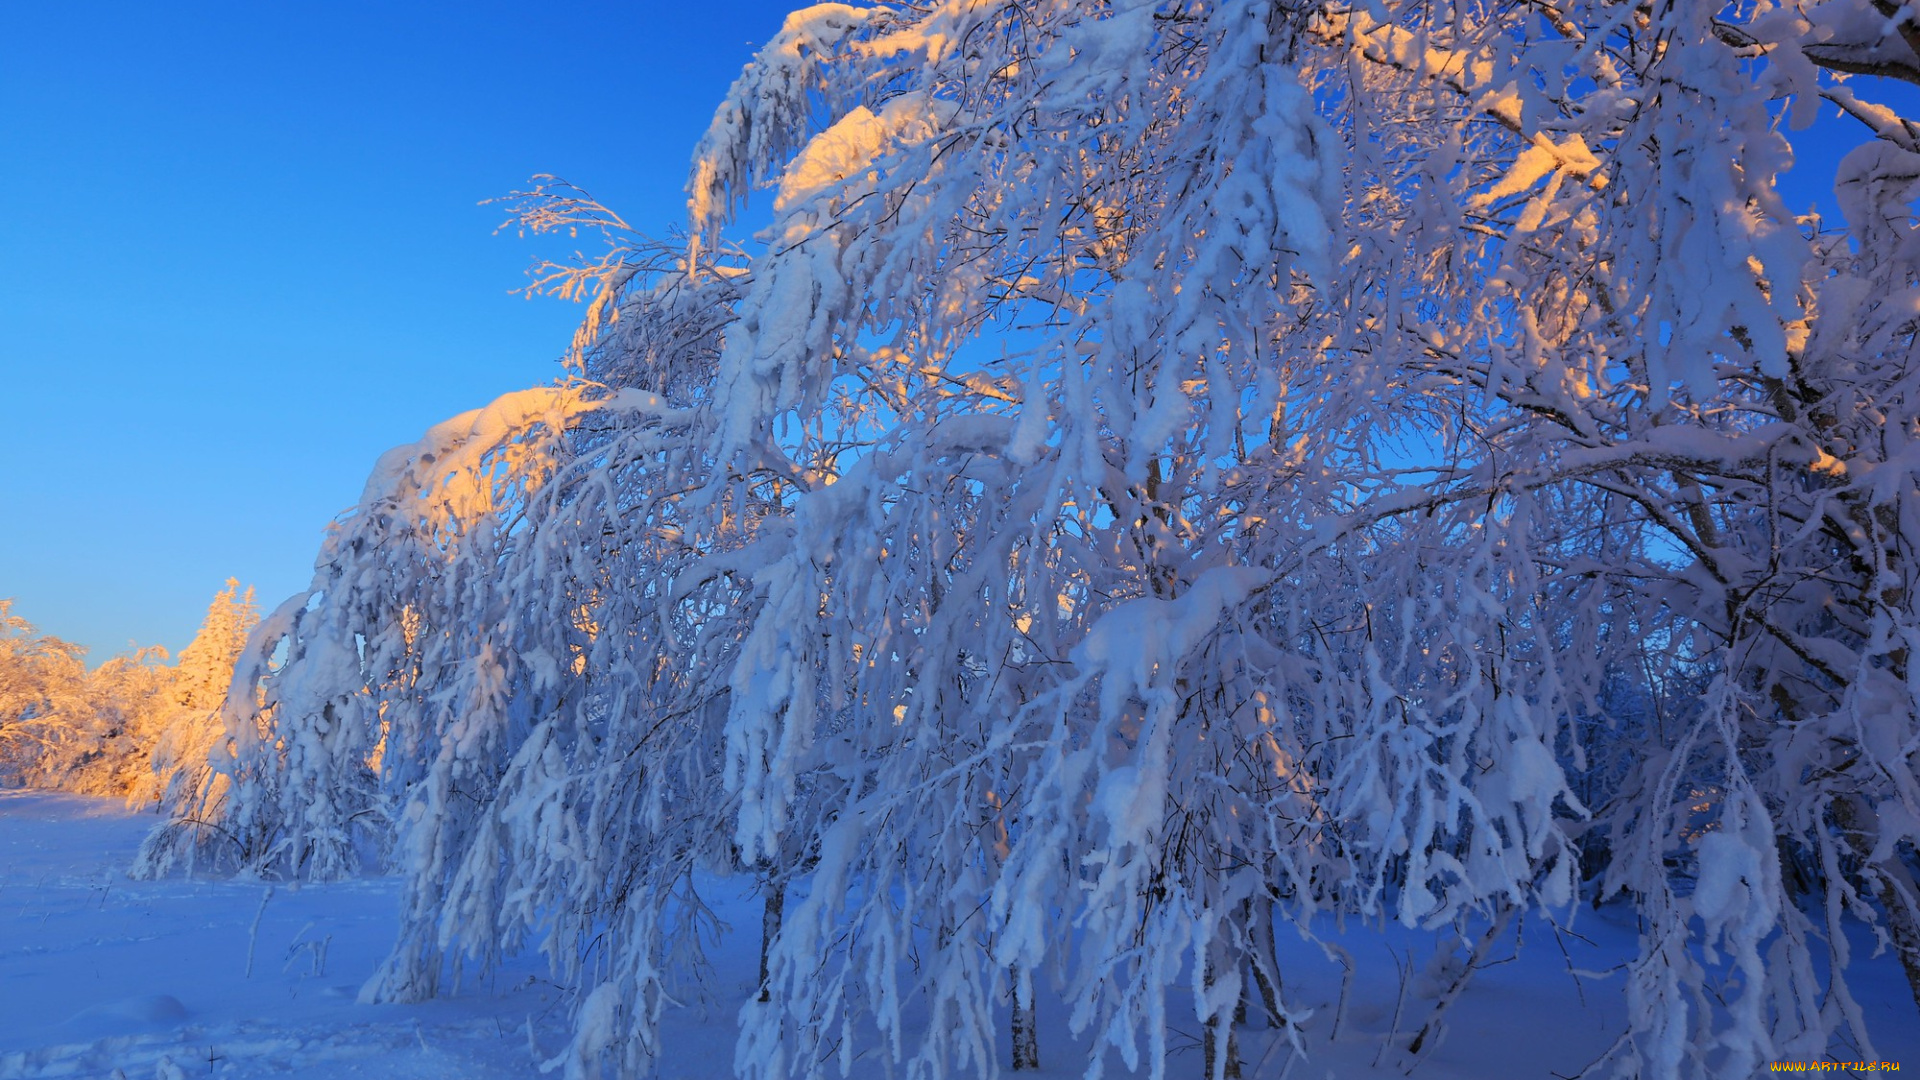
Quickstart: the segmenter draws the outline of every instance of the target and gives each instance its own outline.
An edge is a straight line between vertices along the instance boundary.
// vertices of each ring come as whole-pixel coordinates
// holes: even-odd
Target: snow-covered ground
[[[131,882],[123,871],[153,818],[126,814],[115,801],[53,794],[0,793],[0,1077],[113,1077],[116,1069],[135,1079],[208,1076],[522,1077],[538,1073],[529,1063],[527,1020],[556,1039],[562,1020],[551,985],[505,975],[454,999],[415,1006],[363,1006],[354,1002],[358,989],[390,942],[398,887],[393,878],[294,888],[230,881]]]
[[[390,942],[398,883],[389,879],[295,888],[229,881],[130,882],[122,871],[152,818],[127,814],[113,801],[52,794],[0,792],[0,1079],[54,1077],[273,1077],[478,1078],[534,1077],[565,1041],[565,1005],[534,957],[445,999],[411,1006],[357,1004],[356,993]],[[1632,932],[1602,912],[1585,911],[1574,938],[1530,922],[1521,949],[1504,940],[1450,1015],[1446,1036],[1414,1062],[1403,1049],[1433,1006],[1420,992],[1431,981],[1432,946],[1425,937],[1355,929],[1325,936],[1350,955],[1358,973],[1341,1014],[1341,967],[1318,946],[1293,938],[1282,943],[1291,1006],[1312,1009],[1306,1058],[1260,1030],[1244,1036],[1248,1077],[1544,1078],[1577,1073],[1613,1041],[1623,1010],[1620,979],[1576,978],[1568,970],[1604,971],[1628,955]],[[731,1074],[735,1001],[684,1006],[668,1018],[661,1075],[668,1080],[718,1080]],[[1920,1023],[1897,968],[1884,957],[1858,964],[1854,981],[1884,1059],[1920,1064]],[[751,897],[721,889],[720,915],[737,928],[718,952],[719,984],[744,998],[753,980],[758,912]],[[1068,1038],[1059,1006],[1042,1002],[1042,1077],[1065,1079],[1082,1074],[1086,1052]],[[1201,1056],[1190,1029],[1173,1037],[1178,1052],[1169,1075],[1199,1077]],[[862,1058],[855,1076],[885,1077],[883,1063]]]

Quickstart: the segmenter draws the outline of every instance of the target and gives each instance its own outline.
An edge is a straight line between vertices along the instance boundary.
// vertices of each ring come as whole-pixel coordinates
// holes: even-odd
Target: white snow
[[[126,813],[116,801],[69,795],[0,792],[0,1078],[86,1077],[477,1078],[535,1077],[565,1047],[570,1029],[559,994],[536,962],[517,960],[486,982],[419,1005],[361,1005],[354,996],[390,943],[398,907],[398,880],[374,879],[275,889],[262,910],[264,884],[235,880],[132,882],[121,872],[153,818]],[[1582,911],[1575,937],[1536,919],[1497,943],[1446,1021],[1446,1033],[1415,1062],[1404,1049],[1432,1008],[1418,988],[1459,969],[1458,938],[1325,922],[1314,929],[1336,947],[1326,951],[1283,926],[1279,939],[1287,1007],[1303,1022],[1304,1058],[1274,1032],[1255,1028],[1240,1034],[1246,1077],[1416,1078],[1421,1080],[1572,1075],[1608,1046],[1624,1022],[1621,976],[1578,978],[1569,969],[1604,973],[1634,954],[1630,911]],[[714,883],[721,918],[733,928],[716,951],[718,992],[732,1000],[686,1001],[665,1013],[658,1076],[678,1080],[719,1080],[732,1074],[735,1019],[751,994],[759,904],[740,884]],[[1856,964],[1854,985],[1885,1060],[1920,1061],[1920,1028],[1897,967],[1886,957]],[[1077,1079],[1085,1069],[1085,1048],[1068,1039],[1064,1006],[1039,982],[1041,1080]],[[1198,1028],[1173,1010],[1171,1076],[1199,1075]],[[853,1078],[890,1075],[868,1045],[851,1054]],[[1341,954],[1351,956],[1357,976],[1343,994]],[[925,1015],[909,1005],[905,1024],[925,1024]],[[1005,1069],[1005,1034],[997,1051]]]
[[[246,880],[131,882],[123,871],[154,818],[127,813],[116,800],[42,793],[0,792],[0,1077],[202,1077],[518,1077],[535,1075],[528,1048],[528,1023],[546,1048],[562,1043],[564,1018],[557,991],[526,963],[448,1000],[407,1007],[357,1005],[354,997],[391,941],[397,913],[397,879],[376,879],[276,889],[262,909],[264,885]]]

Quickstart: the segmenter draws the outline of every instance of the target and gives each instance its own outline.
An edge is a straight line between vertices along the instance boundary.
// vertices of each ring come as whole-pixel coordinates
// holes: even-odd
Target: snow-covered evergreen
[[[1570,919],[1582,897],[1633,904],[1645,929],[1625,982],[1631,1020],[1605,1062],[1624,1076],[1744,1075],[1763,1061],[1873,1045],[1846,986],[1847,924],[1875,926],[1920,984],[1914,569],[1913,222],[1920,158],[1910,126],[1845,73],[1920,80],[1920,29],[1892,2],[1740,3],[960,0],[927,6],[825,4],[796,12],[741,75],[695,155],[686,243],[645,245],[580,192],[548,185],[515,204],[523,224],[611,229],[609,257],[547,281],[595,297],[568,382],[510,395],[388,455],[323,551],[312,587],[261,625],[226,706],[228,790],[190,813],[217,826],[168,834],[260,873],[335,877],[388,850],[409,881],[399,943],[368,995],[412,999],[534,944],[579,994],[568,1076],[647,1071],[662,1002],[699,977],[703,874],[756,874],[769,898],[765,987],[741,1014],[742,1077],[824,1076],[870,1046],[922,1077],[993,1073],[995,1032],[1046,984],[1109,1063],[1161,1075],[1174,1017],[1203,1027],[1215,1078],[1233,1072],[1235,1007],[1250,999],[1287,1013],[1271,935],[1325,912],[1473,936],[1525,909]],[[1836,174],[1846,233],[1792,215],[1774,186],[1793,155],[1778,121],[1801,122],[1825,100],[1865,125]],[[728,239],[732,216],[756,190],[771,193],[772,224],[745,248]]]
[[[211,601],[199,632],[174,663],[159,701],[142,716],[137,734],[145,750],[145,766],[126,792],[129,805],[157,804],[168,814],[199,801],[216,777],[209,760],[226,735],[219,713],[228,696],[235,669],[249,633],[259,621],[252,587],[239,594],[239,580],[230,578]]]

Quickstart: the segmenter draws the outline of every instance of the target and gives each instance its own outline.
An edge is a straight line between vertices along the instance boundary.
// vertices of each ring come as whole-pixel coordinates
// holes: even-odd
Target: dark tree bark
[[[1232,1024],[1213,1022],[1207,1025],[1203,1038],[1206,1080],[1240,1080],[1242,1075],[1236,1033]],[[1219,1063],[1222,1028],[1225,1032],[1224,1045],[1225,1060],[1223,1066]],[[1222,1071],[1216,1072],[1217,1066]]]
[[[1038,1049],[1036,1012],[1030,974],[1015,966],[1011,969],[1012,995],[1011,1025],[1012,1045],[1012,1067],[1014,1071],[1037,1070],[1040,1066]]]
[[[783,917],[784,905],[784,883],[771,880],[767,882],[764,902],[759,970],[759,1002],[770,1002],[771,993],[769,964],[771,945],[778,934]]]
[[[1239,1080],[1241,1073],[1234,1013],[1208,1018],[1203,1035],[1204,1077],[1208,1080]],[[1216,942],[1210,949],[1206,964],[1205,983],[1210,990],[1215,980],[1215,972],[1222,969],[1233,970],[1231,965],[1244,962],[1244,956],[1220,955],[1229,951],[1222,943]]]
[[[1872,882],[1875,896],[1885,910],[1889,934],[1908,981],[1916,1006],[1920,1008],[1920,916],[1920,888],[1895,849],[1884,858],[1874,862],[1871,854],[1878,840],[1877,816],[1860,796],[1837,797],[1831,804],[1833,821],[1861,862]]]
[[[1249,901],[1248,933],[1250,945],[1249,964],[1252,974],[1253,987],[1257,990],[1266,1023],[1275,1029],[1286,1025],[1282,1004],[1282,985],[1274,927],[1274,901],[1271,894],[1264,894]]]

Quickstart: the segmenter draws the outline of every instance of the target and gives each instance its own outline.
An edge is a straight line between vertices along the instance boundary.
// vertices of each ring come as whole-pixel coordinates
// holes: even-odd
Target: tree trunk
[[[1514,905],[1502,903],[1496,917],[1477,941],[1465,966],[1441,995],[1435,1005],[1432,1013],[1408,1045],[1408,1053],[1418,1055],[1425,1048],[1429,1039],[1435,1037],[1442,1029],[1445,1014],[1463,993],[1474,972],[1483,966],[1492,947],[1504,932],[1515,912]]]
[[[1208,1018],[1203,1033],[1204,1080],[1239,1080],[1241,1073],[1234,1011],[1227,1012]],[[1221,957],[1221,944],[1217,943],[1208,950],[1204,982],[1210,993],[1215,981],[1215,973],[1222,962],[1237,963],[1242,962],[1241,956]]]
[[[1237,1035],[1231,1022],[1214,1021],[1207,1024],[1204,1033],[1205,1080],[1240,1080],[1242,1074],[1237,1043]],[[1225,1034],[1225,1063],[1219,1062],[1221,1034],[1223,1029]]]
[[[1037,1020],[1030,974],[1017,966],[1010,969],[1012,988],[1011,1032],[1012,1052],[1012,1067],[1014,1071],[1036,1070],[1040,1067],[1037,1039]]]
[[[764,901],[759,971],[759,1002],[770,1002],[771,995],[769,962],[771,945],[778,934],[783,917],[784,903],[784,882],[767,881]]]
[[[1920,889],[1896,849],[1876,862],[1870,857],[1878,839],[1876,816],[1859,795],[1837,796],[1831,804],[1834,821],[1873,879],[1875,897],[1886,911],[1889,933],[1909,984],[1916,1006],[1920,1008]]]
[[[1281,1003],[1282,986],[1274,928],[1274,901],[1270,893],[1265,893],[1250,901],[1248,932],[1250,944],[1249,965],[1254,986],[1258,991],[1266,1022],[1270,1027],[1277,1028],[1287,1025]]]

